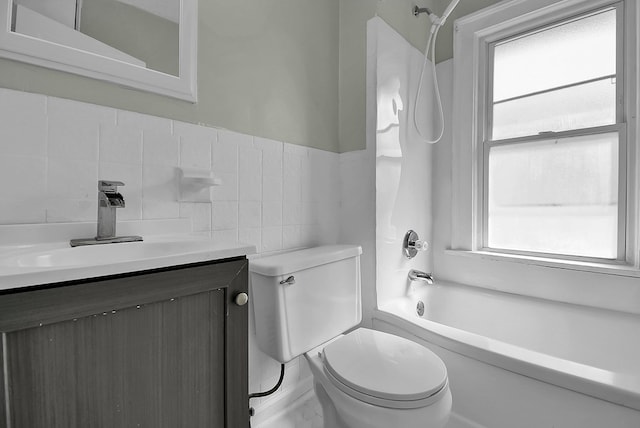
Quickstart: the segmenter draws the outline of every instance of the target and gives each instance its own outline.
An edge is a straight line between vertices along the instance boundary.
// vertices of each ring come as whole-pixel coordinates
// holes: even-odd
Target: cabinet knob
[[[243,306],[247,303],[249,299],[247,293],[241,292],[242,293],[238,293],[235,298],[235,303],[239,306]]]

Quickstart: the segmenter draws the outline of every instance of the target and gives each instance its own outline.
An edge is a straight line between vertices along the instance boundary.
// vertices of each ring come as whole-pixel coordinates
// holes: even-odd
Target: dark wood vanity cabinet
[[[248,305],[240,306],[235,303],[236,295],[247,292],[247,259],[238,258],[52,285],[35,289],[9,290],[0,295],[0,329],[2,336],[0,353],[0,428],[249,428],[247,393],[247,330]]]

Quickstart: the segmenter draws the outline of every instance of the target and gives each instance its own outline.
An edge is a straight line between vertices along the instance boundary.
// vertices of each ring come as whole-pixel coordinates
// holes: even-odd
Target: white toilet
[[[442,428],[448,420],[452,402],[445,365],[434,353],[419,344],[397,336],[364,328],[359,328],[346,334],[344,332],[359,324],[362,316],[360,294],[360,263],[361,247],[349,245],[333,245],[313,248],[252,260],[249,267],[257,336],[259,347],[266,353],[283,364],[304,353],[313,373],[315,391],[322,406],[325,428]]]

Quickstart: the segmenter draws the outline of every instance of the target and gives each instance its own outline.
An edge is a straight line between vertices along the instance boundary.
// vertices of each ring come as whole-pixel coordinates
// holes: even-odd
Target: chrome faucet
[[[116,208],[125,208],[125,202],[123,197],[117,190],[117,186],[124,186],[124,183],[117,181],[104,181],[102,180],[98,182],[98,204],[97,231],[96,240],[105,240],[114,238],[116,235]]]
[[[412,281],[417,281],[415,280],[427,282],[429,284],[433,284],[434,280],[431,273],[426,273],[418,270],[412,269],[411,269],[408,274],[408,279]]]
[[[116,237],[116,208],[125,208],[125,201],[122,195],[118,191],[117,186],[124,186],[124,183],[117,181],[98,180],[98,203],[97,226],[97,233],[95,238],[73,239],[69,242],[72,247],[86,245],[127,242],[142,241],[142,237],[138,236],[126,236]]]

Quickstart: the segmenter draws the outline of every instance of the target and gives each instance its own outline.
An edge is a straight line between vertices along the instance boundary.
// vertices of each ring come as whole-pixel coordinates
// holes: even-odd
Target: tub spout
[[[426,273],[418,270],[412,269],[408,272],[408,276],[409,280],[414,281],[418,280],[421,281],[427,282],[429,284],[433,284],[434,281],[431,273]]]

